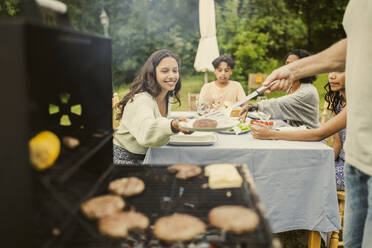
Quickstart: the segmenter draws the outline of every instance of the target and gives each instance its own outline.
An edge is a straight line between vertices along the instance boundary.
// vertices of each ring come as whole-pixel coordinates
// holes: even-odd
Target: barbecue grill
[[[67,26],[53,27],[42,24],[38,18],[34,18],[37,9],[32,1],[26,1],[33,16],[0,23],[0,39],[0,62],[2,85],[0,101],[0,108],[3,115],[0,146],[1,162],[0,184],[1,195],[5,201],[0,204],[2,223],[0,231],[2,235],[2,247],[83,247],[208,247],[212,244],[216,247],[273,247],[273,238],[257,197],[249,179],[249,173],[244,166],[239,167],[239,173],[247,179],[241,188],[218,190],[205,189],[200,186],[207,182],[207,178],[202,176],[184,181],[177,179],[166,170],[166,165],[160,166],[143,165],[124,167],[112,164],[112,115],[111,40],[101,36],[84,34],[73,30]],[[80,212],[81,203],[95,196],[106,194],[108,183],[116,178],[136,176],[145,181],[146,189],[144,193],[126,200],[127,206],[132,207],[148,216],[152,224],[159,217],[177,212],[187,213],[195,216],[207,223],[207,213],[211,208],[221,205],[244,205],[253,209],[260,216],[260,223],[256,231],[238,235],[208,227],[207,233],[189,242],[167,244],[155,238],[150,229],[142,232],[131,232],[127,239],[114,239],[103,236],[98,232],[97,222],[86,219]],[[80,140],[80,145],[73,150],[63,146],[59,157],[53,166],[46,171],[40,172],[33,170],[28,160],[28,140],[43,129],[53,131],[61,139],[66,136],[72,136]]]
[[[167,165],[144,165],[122,166],[111,164],[101,175],[98,179],[82,167],[92,165],[93,161],[83,166],[63,183],[58,182],[59,176],[51,178],[45,184],[51,193],[49,197],[54,197],[58,204],[51,204],[53,199],[41,198],[42,205],[39,219],[38,236],[47,241],[43,247],[101,247],[107,248],[130,247],[151,247],[155,248],[166,247],[222,247],[232,247],[269,248],[275,247],[275,243],[266,219],[262,211],[262,207],[254,189],[250,174],[245,165],[238,166],[238,171],[245,179],[241,188],[215,189],[204,188],[209,180],[203,175],[186,180],[177,179],[174,174],[167,171]],[[206,233],[197,237],[190,241],[168,244],[158,239],[153,235],[151,227],[144,231],[131,231],[128,237],[124,239],[115,239],[106,237],[99,233],[97,221],[87,219],[80,211],[81,203],[93,197],[109,194],[108,186],[111,181],[119,178],[132,176],[140,178],[145,182],[146,188],[142,194],[125,199],[126,203],[126,210],[133,209],[148,216],[152,225],[158,218],[175,213],[186,213],[197,217],[208,224],[207,214],[212,208],[223,205],[242,205],[250,208],[256,212],[260,219],[258,227],[253,231],[240,234],[235,234],[231,232],[224,232],[209,225]],[[54,223],[49,220],[53,215]]]
[[[41,216],[49,221],[49,226],[58,226],[68,222],[74,223],[67,212],[71,210],[70,206],[57,207],[68,203],[66,199],[61,200],[56,192],[57,184],[64,185],[67,179],[84,171],[89,175],[89,181],[82,179],[85,184],[92,183],[103,173],[112,162],[112,122],[111,99],[112,92],[111,59],[111,40],[101,36],[84,34],[73,30],[69,26],[51,27],[43,24],[37,14],[38,9],[33,1],[25,1],[24,11],[28,16],[12,20],[1,20],[0,25],[0,63],[1,73],[0,108],[2,113],[0,151],[2,163],[0,177],[2,204],[0,204],[2,224],[0,228],[3,247],[30,247],[31,240],[40,240],[36,235],[35,217]],[[61,154],[55,165],[48,171],[40,173],[33,170],[28,160],[28,140],[43,129],[53,131],[61,138],[65,136],[72,136],[80,140],[80,146],[75,149],[62,148]],[[38,215],[36,210],[41,210],[44,196],[48,201],[49,207],[56,208],[59,215]],[[71,192],[71,202],[79,200],[85,193],[86,188],[81,188],[79,193]],[[40,242],[35,241],[34,247],[42,247]]]

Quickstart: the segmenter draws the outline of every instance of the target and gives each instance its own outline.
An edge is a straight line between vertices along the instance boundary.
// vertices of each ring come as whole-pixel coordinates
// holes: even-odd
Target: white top
[[[343,21],[344,28],[347,35],[346,79],[347,115],[347,132],[345,146],[346,162],[354,166],[365,173],[372,175],[372,81],[371,75],[372,69],[372,1],[368,0],[351,0],[346,9]]]
[[[170,136],[174,134],[171,129],[171,120],[161,116],[156,100],[147,92],[143,92],[135,95],[132,102],[131,100],[126,104],[120,124],[114,138],[114,144],[124,148],[130,152],[137,154],[145,154],[148,147],[159,147],[169,143]]]
[[[212,104],[216,105],[215,109],[220,109],[225,108],[224,104],[225,105],[229,106],[239,101],[246,96],[244,90],[242,86],[239,82],[235,81],[229,81],[225,87],[221,87],[217,86],[216,81],[205,84],[201,89],[199,97],[199,103],[203,102],[208,104]]]
[[[292,126],[300,126],[304,125],[308,128],[319,128],[319,95],[317,90],[312,84],[308,83],[302,83],[298,89],[292,94],[289,94],[278,98],[274,98],[267,100],[262,101],[258,103],[258,107],[259,111],[263,112],[270,115],[272,119],[279,119],[286,120]]]

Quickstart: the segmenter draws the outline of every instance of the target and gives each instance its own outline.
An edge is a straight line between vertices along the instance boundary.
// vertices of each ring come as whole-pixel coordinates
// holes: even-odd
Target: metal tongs
[[[237,102],[230,107],[225,109],[214,111],[201,116],[202,118],[221,119],[225,119],[230,117],[230,114],[233,109],[256,97],[261,94],[267,89],[268,89],[275,84],[279,82],[280,81],[276,80],[267,85],[268,86],[263,86],[257,89],[253,92],[241,100]]]

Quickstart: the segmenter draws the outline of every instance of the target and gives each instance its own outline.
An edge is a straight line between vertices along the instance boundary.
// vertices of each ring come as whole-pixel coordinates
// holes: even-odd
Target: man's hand
[[[275,84],[265,91],[265,94],[268,94],[274,91],[286,91],[291,85],[295,80],[294,74],[289,70],[288,65],[279,68],[275,70],[268,76],[263,84],[265,86],[276,80],[280,81],[279,82]]]

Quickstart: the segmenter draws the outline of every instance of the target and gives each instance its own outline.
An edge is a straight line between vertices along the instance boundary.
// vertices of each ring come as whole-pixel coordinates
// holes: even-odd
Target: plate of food
[[[182,127],[187,129],[191,131],[212,132],[214,132],[226,130],[230,129],[238,125],[239,121],[238,120],[228,119],[222,119],[218,120],[205,118],[199,118],[201,119],[190,120],[187,122],[181,122],[178,124]]]
[[[171,136],[168,145],[177,145],[181,146],[188,145],[192,146],[195,145],[210,145],[214,144],[217,140],[215,133],[209,132],[210,133],[202,132],[195,132],[191,134],[186,134],[180,133]]]
[[[252,125],[257,125],[262,124],[260,125],[265,125],[271,128],[274,126],[274,121],[270,121],[256,120],[251,120],[250,123]]]
[[[237,135],[249,133],[251,131],[250,126],[250,124],[246,123],[241,123],[236,126],[228,130],[220,131],[219,132],[219,133],[224,134],[228,134]]]

